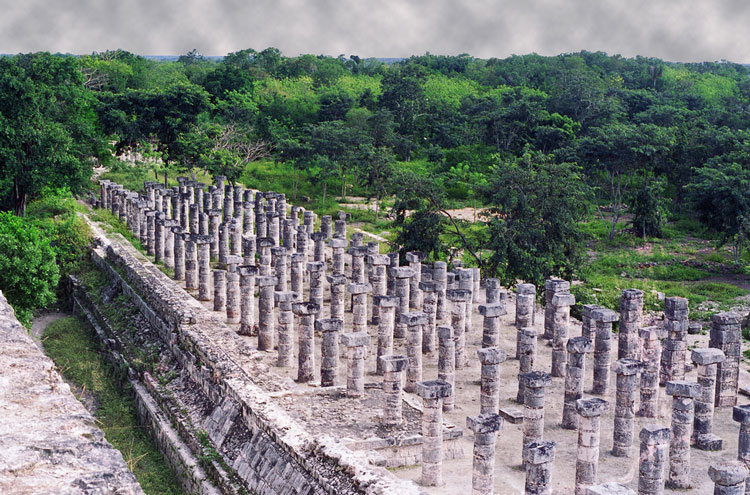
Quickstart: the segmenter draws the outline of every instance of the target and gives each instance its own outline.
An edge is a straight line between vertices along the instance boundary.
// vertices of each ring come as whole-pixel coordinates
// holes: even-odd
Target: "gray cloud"
[[[602,51],[612,54],[653,56],[676,61],[697,61],[727,59],[738,62],[750,62],[750,53],[746,33],[750,18],[750,1],[737,0],[477,0],[462,2],[454,0],[189,0],[24,0],[0,0],[0,54],[42,50],[81,53],[121,48],[140,54],[182,54],[196,47],[203,54],[219,55],[249,47],[260,49],[273,45],[289,56],[301,53],[395,57],[426,53],[445,54],[469,53],[479,57],[499,57],[534,52],[546,55],[583,50]]]

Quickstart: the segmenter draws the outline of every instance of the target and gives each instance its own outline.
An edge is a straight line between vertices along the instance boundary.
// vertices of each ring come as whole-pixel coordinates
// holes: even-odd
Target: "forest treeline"
[[[28,201],[64,187],[77,194],[87,188],[94,163],[112,164],[114,155],[132,152],[155,158],[188,175],[202,169],[236,182],[249,162],[268,159],[288,168],[296,177],[317,183],[322,195],[346,195],[352,187],[370,198],[387,199],[399,230],[397,242],[406,249],[422,249],[436,257],[445,251],[441,235],[453,231],[480,265],[512,283],[518,278],[537,281],[552,274],[570,276],[581,261],[579,221],[596,214],[606,222],[610,237],[625,214],[636,236],[658,236],[665,221],[674,214],[695,216],[733,248],[737,262],[750,230],[750,68],[727,62],[691,64],[665,62],[656,58],[609,56],[600,52],[581,52],[548,57],[533,54],[499,59],[424,54],[390,64],[354,56],[283,56],[275,47],[259,51],[245,49],[212,61],[193,51],[172,62],[154,61],[120,50],[77,57],[36,53],[0,58],[0,206],[22,217]],[[466,236],[467,227],[451,218],[448,210],[455,205],[484,206],[483,231]]]

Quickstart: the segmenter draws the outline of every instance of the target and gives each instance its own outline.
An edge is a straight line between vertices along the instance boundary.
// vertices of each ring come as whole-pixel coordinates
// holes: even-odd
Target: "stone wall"
[[[53,363],[35,344],[25,328],[18,322],[12,309],[0,292],[0,494],[96,494],[139,495],[143,493],[134,476],[129,470],[120,452],[112,447],[104,438],[103,432],[95,426],[95,419],[74,396],[55,368]]]

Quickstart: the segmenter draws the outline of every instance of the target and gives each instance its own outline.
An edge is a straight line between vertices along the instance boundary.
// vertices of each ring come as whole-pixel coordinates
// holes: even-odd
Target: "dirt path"
[[[32,327],[30,331],[30,334],[39,348],[43,351],[41,340],[43,333],[50,324],[59,319],[70,315],[66,313],[55,311],[50,311],[41,314],[35,318],[32,323]]]

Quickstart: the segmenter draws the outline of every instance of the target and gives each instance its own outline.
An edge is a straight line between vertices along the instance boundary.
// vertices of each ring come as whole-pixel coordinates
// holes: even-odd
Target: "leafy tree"
[[[575,164],[553,162],[550,157],[537,152],[527,152],[524,156],[501,164],[497,168],[486,191],[486,201],[488,205],[489,241],[486,246],[491,252],[488,262],[490,272],[495,273],[510,287],[519,279],[540,285],[549,276],[571,277],[580,265],[582,258],[582,234],[577,224],[588,212],[589,188],[583,182],[580,168]]]
[[[55,254],[48,240],[30,220],[18,217],[9,212],[0,212],[0,271],[3,275],[0,279],[0,288],[17,313],[20,320],[25,323],[29,322],[32,312],[51,303],[55,299],[54,291],[59,279],[59,271],[55,261]]]
[[[664,178],[652,179],[646,178],[644,182],[643,186],[638,190],[633,199],[630,211],[633,215],[632,225],[636,234],[645,238],[647,236],[661,236],[663,226],[666,221],[668,210],[667,206],[666,187],[666,182]]]

